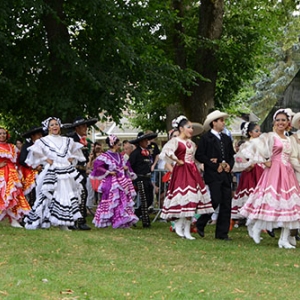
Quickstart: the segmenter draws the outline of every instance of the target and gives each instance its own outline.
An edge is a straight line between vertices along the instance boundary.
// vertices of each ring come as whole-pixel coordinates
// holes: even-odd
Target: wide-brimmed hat
[[[151,140],[157,137],[158,134],[156,133],[152,133],[144,134],[144,132],[139,132],[136,139],[134,140],[130,140],[129,143],[133,144],[137,144],[141,141],[147,139],[147,140]]]
[[[193,127],[193,134],[191,135],[195,136],[200,135],[204,130],[204,128],[202,124],[195,122],[191,122]]]
[[[228,118],[228,114],[223,112],[218,111],[220,110],[216,110],[207,115],[206,120],[204,122],[203,126],[206,131],[210,129],[210,123],[220,118]]]
[[[85,125],[85,123],[88,127],[89,126],[93,125],[97,123],[98,119],[96,118],[85,119],[84,117],[80,116],[78,118],[77,116],[71,125],[64,125],[64,128],[74,128],[81,125]]]
[[[29,138],[33,135],[37,133],[41,133],[43,136],[45,133],[43,129],[43,127],[32,127],[31,129],[24,133],[22,135],[23,138]]]
[[[294,129],[299,129],[300,125],[300,112],[299,112],[294,115],[291,123],[292,127],[296,128]]]

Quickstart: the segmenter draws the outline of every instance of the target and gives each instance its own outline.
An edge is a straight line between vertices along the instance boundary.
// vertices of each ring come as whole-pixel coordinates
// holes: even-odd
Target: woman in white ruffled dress
[[[26,229],[48,228],[51,226],[59,226],[61,230],[68,230],[68,226],[73,226],[76,220],[82,217],[79,210],[78,201],[80,197],[80,182],[82,179],[79,173],[75,168],[77,161],[86,161],[81,150],[82,145],[69,138],[60,135],[61,121],[55,117],[51,117],[42,122],[45,129],[48,129],[49,134],[34,143],[34,145],[28,148],[29,152],[26,162],[29,166],[35,167],[39,165],[43,165],[43,170],[40,174],[37,179],[36,193],[37,197],[31,212],[24,220]]]

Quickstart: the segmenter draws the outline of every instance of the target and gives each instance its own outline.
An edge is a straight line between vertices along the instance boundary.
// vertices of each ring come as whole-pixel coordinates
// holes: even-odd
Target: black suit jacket
[[[19,164],[23,166],[23,167],[30,168],[25,162],[26,158],[27,160],[28,152],[28,148],[33,145],[33,143],[30,139],[30,143],[29,141],[26,141],[24,145],[23,144],[18,160],[19,158]]]
[[[220,180],[222,175],[223,177],[225,172],[218,173],[217,170],[219,165],[222,161],[220,141],[211,131],[209,131],[202,136],[200,140],[196,151],[195,158],[200,162],[204,164],[204,179],[207,184],[216,180]],[[229,165],[232,170],[234,163],[234,154],[235,154],[232,143],[231,138],[225,134],[222,134],[222,140],[224,147],[225,160]],[[212,158],[217,158],[217,163],[210,162]],[[230,172],[225,174],[227,174],[231,176]]]
[[[85,156],[86,160],[85,162],[78,162],[77,165],[80,166],[85,166],[89,159],[89,152],[88,148],[84,146],[84,147],[81,148],[82,151],[84,156]],[[75,132],[72,134],[68,136],[73,139],[76,142],[80,143],[80,139],[76,132]],[[80,173],[84,173],[85,175],[86,171],[81,170],[83,169],[78,168],[78,170]]]

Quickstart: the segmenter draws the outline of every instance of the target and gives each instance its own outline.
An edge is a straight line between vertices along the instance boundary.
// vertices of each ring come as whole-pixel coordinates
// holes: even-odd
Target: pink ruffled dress
[[[264,229],[271,230],[274,228],[283,227],[293,229],[300,227],[300,188],[290,161],[290,157],[292,150],[289,136],[282,140],[276,133],[269,133],[263,135],[249,147],[245,149],[244,154],[251,160],[258,162],[263,162],[270,160],[272,164],[270,168],[265,169],[253,192],[249,197],[247,201],[240,211],[241,215],[248,218],[247,225],[255,223],[256,227],[262,230]]]

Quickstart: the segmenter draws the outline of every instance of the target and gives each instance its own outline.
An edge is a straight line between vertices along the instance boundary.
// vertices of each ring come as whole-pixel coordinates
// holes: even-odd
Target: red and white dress
[[[163,148],[159,158],[166,160],[165,161],[170,163],[174,162],[167,157],[171,157],[184,161],[183,165],[176,164],[173,169],[171,178],[161,215],[161,218],[168,219],[191,217],[196,213],[203,214],[211,213],[214,211],[212,207],[210,196],[198,169],[195,162],[194,156],[196,149],[195,143],[188,139],[186,140],[176,137],[167,142]]]
[[[13,144],[7,143],[0,143],[0,162],[6,161],[6,165],[0,168],[0,221],[5,217],[12,218],[16,220],[21,219],[24,215],[28,214],[31,209],[23,193],[22,186],[16,166],[17,156],[17,148]]]
[[[245,217],[240,215],[240,211],[250,196],[254,191],[261,176],[264,170],[264,164],[255,164],[251,170],[247,169],[251,166],[251,160],[246,160],[241,153],[241,150],[249,145],[249,141],[240,146],[241,147],[239,152],[235,156],[235,162],[232,172],[241,172],[241,174],[238,186],[233,198],[232,201],[231,218],[235,220],[240,219]]]
[[[248,218],[247,225],[255,224],[257,228],[271,230],[280,227],[295,229],[300,227],[300,188],[290,161],[290,158],[292,150],[289,136],[283,139],[273,132],[252,140],[249,147],[243,150],[243,154],[254,162],[264,162],[270,159],[271,163],[271,168],[265,168],[263,173],[254,191],[250,196],[240,212],[244,217]]]

